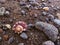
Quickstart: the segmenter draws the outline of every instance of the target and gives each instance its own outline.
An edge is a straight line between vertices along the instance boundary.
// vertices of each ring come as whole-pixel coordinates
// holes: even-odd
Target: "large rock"
[[[39,29],[45,33],[49,38],[50,39],[53,41],[56,41],[57,40],[58,30],[54,25],[46,23],[47,22],[36,22],[35,25],[35,27]]]
[[[46,41],[45,43],[44,41],[42,45],[56,45],[51,41]]]

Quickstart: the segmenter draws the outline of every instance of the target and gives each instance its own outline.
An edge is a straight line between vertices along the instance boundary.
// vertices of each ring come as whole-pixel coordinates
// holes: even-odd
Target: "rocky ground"
[[[60,0],[0,0],[0,45],[60,45]],[[15,33],[12,29],[14,24],[19,21],[24,21],[26,23],[27,27],[26,31],[24,31],[19,34]]]

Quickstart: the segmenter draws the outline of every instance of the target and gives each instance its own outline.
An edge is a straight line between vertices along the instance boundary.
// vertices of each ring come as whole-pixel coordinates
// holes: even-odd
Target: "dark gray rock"
[[[36,22],[35,27],[39,29],[44,32],[49,38],[50,39],[53,41],[56,41],[57,40],[58,30],[54,25],[46,23],[47,22],[43,22],[39,21],[41,22]],[[41,29],[42,29],[43,30],[41,30]]]
[[[14,42],[14,37],[12,37],[8,40],[8,44],[10,44]]]

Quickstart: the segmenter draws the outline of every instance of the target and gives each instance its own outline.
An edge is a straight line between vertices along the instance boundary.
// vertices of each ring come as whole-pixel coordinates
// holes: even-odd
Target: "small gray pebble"
[[[21,10],[21,14],[24,15],[27,13],[23,10]]]
[[[10,44],[14,42],[14,37],[12,37],[8,40],[8,44]]]
[[[27,39],[28,37],[26,33],[22,33],[21,35],[20,33],[20,37],[23,39]]]
[[[42,45],[55,45],[54,42],[50,41],[45,41],[45,43],[44,41]]]
[[[43,22],[39,21],[41,22],[36,22],[35,27],[39,29],[43,29],[40,31],[43,31],[49,38],[50,39],[53,41],[56,41],[57,40],[58,30],[54,25],[44,22]]]
[[[20,43],[17,45],[24,45],[24,43]]]
[[[44,12],[43,10],[42,15],[47,15],[47,12]]]

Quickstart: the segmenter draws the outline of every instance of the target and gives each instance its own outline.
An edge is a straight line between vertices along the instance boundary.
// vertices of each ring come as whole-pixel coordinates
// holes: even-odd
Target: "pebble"
[[[35,26],[37,29],[43,29],[40,31],[43,31],[49,38],[50,39],[53,41],[56,41],[57,40],[58,30],[54,25],[44,22],[39,21],[41,22],[37,22],[36,21]]]
[[[7,35],[3,35],[3,39],[6,40],[10,39],[9,38],[9,36]]]
[[[10,13],[11,12],[7,11],[6,10],[5,15],[9,15]]]
[[[55,45],[54,42],[50,41],[45,41],[45,43],[44,41],[42,45]]]
[[[34,14],[34,17],[37,18],[38,16],[38,14]]]
[[[43,3],[45,0],[42,0]]]
[[[27,39],[28,37],[26,33],[21,33],[20,36],[22,39]]]
[[[34,25],[30,23],[29,25],[28,23],[28,27],[34,27]]]
[[[24,43],[20,43],[17,45],[24,45]]]
[[[47,15],[47,12],[44,12],[43,10],[42,15]]]
[[[5,31],[8,30],[7,26],[6,26],[3,24],[1,28]]]
[[[55,45],[60,45],[60,36],[58,36],[58,38],[55,43]]]
[[[13,23],[13,19],[9,19],[9,22],[12,23]]]
[[[9,29],[11,29],[11,25],[9,24],[5,24],[5,26]]]
[[[2,7],[0,9],[0,15],[4,15],[5,11],[5,9],[6,8]]]
[[[10,44],[14,42],[14,37],[12,37],[8,40],[8,44]]]
[[[53,21],[55,17],[51,14],[49,14],[48,17],[51,21]]]
[[[2,37],[0,37],[0,43],[2,41]]]
[[[49,7],[43,7],[43,10],[48,11],[49,11]]]
[[[0,33],[3,33],[3,31],[4,30],[0,29]]]
[[[55,24],[60,25],[60,20],[58,19],[54,19],[54,23],[57,23]]]
[[[28,0],[31,2],[36,2],[36,0]]]
[[[38,0],[29,0],[29,1],[32,6],[34,5],[38,5],[40,4],[36,1]]]
[[[27,4],[25,2],[21,1],[20,0],[20,4],[21,6],[25,6]]]
[[[5,3],[7,1],[5,0],[0,0],[1,3]]]
[[[58,19],[60,19],[60,13],[55,14],[57,15]]]
[[[27,13],[23,10],[21,10],[21,14],[24,15]]]

